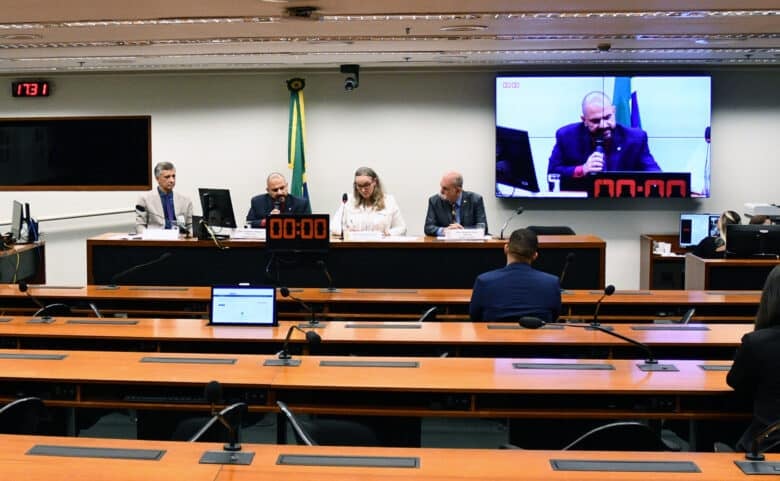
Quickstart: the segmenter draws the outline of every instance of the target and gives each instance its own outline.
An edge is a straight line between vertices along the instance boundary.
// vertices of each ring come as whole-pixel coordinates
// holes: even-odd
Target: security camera
[[[340,72],[348,75],[345,80],[344,86],[345,92],[350,92],[355,89],[359,86],[359,65],[355,64],[345,64],[340,66]]]
[[[611,48],[611,44],[609,43],[599,43],[597,46],[598,51],[603,53],[605,52],[609,52]]]

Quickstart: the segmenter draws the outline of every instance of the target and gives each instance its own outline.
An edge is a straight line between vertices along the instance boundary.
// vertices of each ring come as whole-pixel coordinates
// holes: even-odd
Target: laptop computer
[[[276,289],[272,286],[233,285],[229,286],[212,286],[209,325],[277,326]]]

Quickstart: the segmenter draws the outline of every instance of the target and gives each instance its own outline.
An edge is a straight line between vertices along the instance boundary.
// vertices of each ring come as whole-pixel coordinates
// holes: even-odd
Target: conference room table
[[[273,253],[266,250],[264,241],[255,239],[234,239],[222,241],[219,246],[211,241],[193,239],[163,240],[140,240],[126,234],[108,233],[87,239],[87,284],[106,284],[118,282],[135,285],[198,285],[250,283],[295,286],[330,286],[329,275],[335,286],[360,288],[471,288],[478,274],[505,266],[504,240],[497,239],[450,241],[427,237],[395,237],[376,241],[346,241],[332,239],[327,254]],[[571,252],[576,259],[567,270],[562,286],[574,289],[602,289],[605,284],[605,263],[606,243],[594,235],[572,235],[568,236],[539,236],[539,256],[533,265],[538,269],[560,276]]]
[[[688,253],[685,257],[685,289],[718,289],[725,290],[762,289],[767,276],[772,269],[780,264],[780,259],[736,259],[732,258],[718,259],[706,259]]]
[[[282,321],[275,327],[227,326],[210,326],[207,320],[159,318],[111,319],[83,318],[58,318],[45,322],[26,316],[0,318],[0,347],[22,349],[67,349],[160,352],[261,353],[271,354],[281,350],[288,333],[290,343],[297,352],[333,355],[342,354],[420,356],[440,355],[445,352],[455,357],[537,357],[541,356],[566,357],[634,358],[644,352],[637,346],[602,332],[577,326],[550,326],[540,329],[523,329],[516,323],[430,322],[322,322],[315,326],[301,321]],[[753,329],[752,324],[611,324],[604,327],[649,346],[658,358],[681,358],[732,359],[742,336]],[[307,346],[303,332],[294,329],[290,332],[292,325],[316,331],[323,341],[317,346]]]
[[[301,479],[317,481],[406,481],[499,480],[634,481],[654,480],[727,481],[749,479],[735,463],[745,461],[742,453],[544,451],[536,450],[402,448],[341,447],[243,444],[242,451],[253,455],[250,465],[214,464],[199,464],[204,452],[222,450],[220,444],[138,440],[0,435],[0,471],[5,479],[33,481],[70,481],[77,479],[96,481],[271,481]],[[594,462],[613,462],[608,466],[603,464],[588,472],[557,469],[582,460],[592,466]],[[770,470],[780,459],[779,454],[766,454],[766,461],[751,465]],[[632,472],[641,462],[654,471]],[[153,458],[143,460],[118,458],[133,454]],[[694,472],[659,472],[672,466]],[[73,448],[82,448],[83,457],[72,458]],[[44,451],[59,451],[59,455],[35,455]],[[381,463],[394,463],[405,467],[376,466]],[[362,462],[364,466],[348,466],[350,462]],[[97,457],[96,449],[105,450],[98,454],[115,457]]]
[[[94,315],[90,302],[105,316],[121,314],[136,317],[208,317],[210,286],[145,286],[125,285],[115,286],[97,285],[77,286],[31,285],[27,293],[20,292],[18,285],[0,285],[0,304],[5,315],[31,313],[40,308],[35,301],[44,304],[60,302],[70,305],[77,314],[87,316]],[[468,308],[472,289],[341,288],[334,291],[313,287],[294,287],[289,289],[291,295],[314,307],[318,317],[330,319],[357,320],[413,320],[431,306],[438,306],[438,317],[443,320],[468,320]],[[683,313],[692,307],[697,309],[694,321],[710,323],[753,322],[760,298],[760,290],[625,290],[617,289],[614,294],[603,299],[600,311],[600,319],[612,322],[646,322],[658,319],[679,320]],[[563,318],[591,320],[596,303],[603,295],[603,291],[595,289],[567,290],[562,293],[562,314]],[[309,318],[309,313],[295,300],[277,293],[278,309],[282,318],[291,317]]]

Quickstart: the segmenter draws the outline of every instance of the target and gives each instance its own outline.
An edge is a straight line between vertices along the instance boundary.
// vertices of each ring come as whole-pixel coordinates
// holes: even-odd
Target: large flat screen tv
[[[596,198],[600,197],[667,198],[710,197],[710,153],[711,77],[704,75],[619,74],[615,75],[530,75],[508,74],[496,76],[495,104],[496,126],[496,196],[500,198],[550,197],[555,198]]]

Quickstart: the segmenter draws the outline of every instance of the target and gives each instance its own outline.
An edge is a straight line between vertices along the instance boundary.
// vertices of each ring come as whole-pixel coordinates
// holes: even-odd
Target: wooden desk
[[[223,384],[225,402],[247,401],[251,412],[276,412],[275,400],[283,400],[300,413],[429,417],[532,418],[667,419],[734,419],[749,416],[750,406],[735,405],[735,395],[725,382],[726,372],[702,370],[700,364],[728,365],[723,362],[674,360],[679,372],[641,372],[635,360],[558,360],[536,359],[341,357],[303,356],[298,367],[275,367],[262,365],[269,356],[192,354],[162,354],[157,356],[180,362],[142,362],[150,354],[121,352],[0,350],[0,397],[4,400],[23,394],[42,397],[51,406],[83,408],[111,408],[208,410],[203,395],[203,385],[216,378]],[[612,366],[611,370],[516,369],[513,365],[517,363],[559,363]],[[416,367],[332,367],[320,363],[367,361],[401,363],[417,362]],[[60,359],[18,359],[11,356],[57,354]],[[227,361],[217,364],[204,363],[203,359]]]
[[[173,254],[161,263],[142,268],[120,279],[123,284],[148,285],[204,285],[246,282],[265,284],[277,280],[273,259],[278,260],[283,268],[278,277],[277,285],[300,286],[327,286],[327,279],[322,269],[310,258],[300,255],[273,258],[265,250],[265,242],[255,240],[225,240],[226,250],[220,250],[210,241],[187,239],[172,241],[123,240],[118,238],[122,234],[106,234],[86,240],[88,284],[106,284],[117,274],[133,266],[142,264],[168,253]],[[505,265],[504,240],[444,242],[430,237],[402,242],[352,242],[333,240],[327,258],[327,264],[336,286],[372,288],[471,288],[477,275]],[[540,255],[534,267],[559,276],[568,253],[576,252],[576,265],[569,269],[563,286],[571,289],[604,288],[606,243],[592,234],[571,236],[539,236]]]
[[[387,327],[352,327],[362,325],[354,322],[330,322],[316,330],[322,338],[322,344],[312,349],[318,354],[344,354],[430,356],[445,351],[451,356],[484,357],[537,357],[541,355],[572,357],[602,355],[606,358],[634,358],[642,352],[631,344],[601,332],[574,327],[562,329],[506,329],[510,324],[455,322],[408,324],[415,329],[399,329],[397,322],[381,324]],[[271,354],[280,351],[290,326],[301,321],[281,321],[279,327],[267,328],[225,326],[217,327],[208,326],[207,321],[188,319],[72,319],[81,322],[125,322],[134,324],[68,324],[71,319],[59,318],[50,324],[30,323],[28,317],[18,317],[0,323],[0,347],[23,349],[67,349],[163,352],[262,353]],[[656,356],[662,358],[698,358],[731,360],[742,336],[753,329],[753,325],[744,323],[677,326],[651,326],[669,330],[643,330],[649,326],[618,324],[612,326],[615,332],[651,346]],[[290,338],[293,345],[304,343],[304,335],[295,330]]]
[[[683,289],[685,275],[683,255],[688,252],[679,246],[679,234],[641,234],[640,239],[640,289]],[[679,256],[663,256],[653,253],[653,242],[665,242],[671,244],[671,252]]]
[[[245,466],[197,464],[200,457],[206,450],[220,450],[222,446],[211,443],[195,443],[152,441],[0,435],[0,470],[6,479],[32,481],[70,481],[77,479],[96,481],[147,481],[151,480],[192,481],[276,481],[282,479],[303,479],[323,481],[406,481],[495,480],[500,481],[577,480],[638,481],[650,479],[665,481],[684,479],[692,481],[727,481],[748,479],[733,462],[745,459],[742,453],[605,452],[474,449],[385,448],[267,445],[243,444],[243,451],[255,453],[252,465]],[[696,464],[701,472],[688,474],[670,473],[593,472],[589,473],[552,470],[550,459],[572,460],[689,461]],[[91,458],[79,458],[77,462],[68,462],[62,457],[25,455],[28,450],[39,444],[51,445],[166,450],[160,461],[137,461]],[[291,455],[415,457],[419,459],[418,468],[326,467],[282,465],[277,462],[281,454]],[[780,455],[767,454],[767,461],[779,461]]]
[[[761,290],[768,274],[774,267],[780,264],[780,260],[756,259],[704,259],[689,253],[685,259],[686,282],[685,280],[685,289],[711,289],[734,290],[756,289]]]
[[[0,283],[17,283],[22,280],[34,283],[45,283],[46,279],[45,266],[45,243],[43,241],[31,244],[22,244],[14,245],[8,250],[4,250],[0,251]]]
[[[325,292],[318,288],[292,288],[291,294],[316,307],[318,314],[326,318],[369,320],[415,320],[430,306],[439,306],[439,318],[447,320],[467,320],[471,289],[399,289],[345,288],[335,292]],[[210,288],[193,286],[121,286],[114,290],[108,290],[103,286],[66,288],[54,286],[32,286],[30,292],[43,303],[62,302],[74,306],[74,313],[90,317],[92,313],[86,302],[94,302],[104,315],[110,316],[116,313],[127,313],[135,317],[207,317]],[[678,319],[690,306],[697,309],[695,322],[753,322],[761,291],[646,291],[631,291],[619,290],[612,296],[605,298],[600,313],[601,320],[613,322],[645,322],[663,318]],[[564,317],[591,320],[595,304],[604,292],[599,290],[567,290],[562,295]],[[0,285],[0,302],[6,315],[32,313],[38,308],[16,285]],[[281,318],[308,317],[296,301],[278,295]]]

